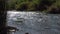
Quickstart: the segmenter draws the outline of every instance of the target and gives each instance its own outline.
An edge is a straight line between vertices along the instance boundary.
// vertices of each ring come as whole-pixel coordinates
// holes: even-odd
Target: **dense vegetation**
[[[14,10],[27,11],[41,11],[46,12],[50,11],[51,13],[51,10],[60,8],[60,0],[8,0],[7,3],[6,7],[7,5],[6,9],[9,10],[7,9],[11,10],[14,9]]]

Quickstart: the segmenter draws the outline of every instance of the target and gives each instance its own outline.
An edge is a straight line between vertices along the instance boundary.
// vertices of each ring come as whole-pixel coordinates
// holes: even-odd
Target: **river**
[[[60,34],[60,15],[58,14],[44,14],[40,12],[28,12],[16,11],[8,11],[7,14],[7,26],[17,27],[16,28],[20,30],[18,31],[16,31],[15,34],[23,34],[27,33],[32,34]]]

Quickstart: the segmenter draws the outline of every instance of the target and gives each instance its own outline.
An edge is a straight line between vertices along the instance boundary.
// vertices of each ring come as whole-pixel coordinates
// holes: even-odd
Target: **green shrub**
[[[60,6],[60,0],[9,0],[7,6],[8,4],[7,8],[10,9],[20,10],[24,11],[22,10],[29,11],[36,11],[34,10],[41,11],[46,11],[48,6],[49,8],[51,5]]]

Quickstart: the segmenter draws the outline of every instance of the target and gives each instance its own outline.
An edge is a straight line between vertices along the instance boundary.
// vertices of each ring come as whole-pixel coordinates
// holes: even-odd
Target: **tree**
[[[5,27],[6,23],[6,17],[5,6],[5,0],[0,0],[0,34],[7,34]]]

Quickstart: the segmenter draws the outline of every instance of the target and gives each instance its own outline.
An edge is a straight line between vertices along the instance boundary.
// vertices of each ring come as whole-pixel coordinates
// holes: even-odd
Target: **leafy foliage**
[[[60,0],[9,0],[7,6],[8,4],[8,9],[11,10],[12,9],[24,11],[46,11],[50,10],[50,7],[52,8],[51,9],[56,7],[60,6],[59,2],[60,4]],[[53,4],[54,7],[51,7]]]

